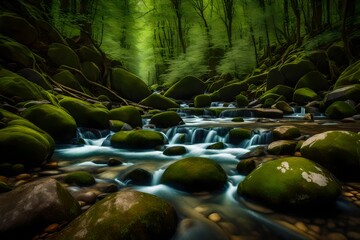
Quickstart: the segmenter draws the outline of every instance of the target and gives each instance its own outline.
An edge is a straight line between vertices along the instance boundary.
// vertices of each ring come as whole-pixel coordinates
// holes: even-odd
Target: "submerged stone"
[[[164,135],[159,132],[148,130],[136,130],[132,131],[121,131],[115,134],[111,137],[111,146],[114,147],[121,148],[144,149],[153,149],[157,146],[162,145],[166,142],[165,141]]]
[[[64,182],[68,183],[69,184],[74,184],[82,187],[85,186],[90,186],[94,184],[95,184],[95,179],[92,174],[89,173],[84,171],[79,171],[77,172],[72,172],[68,174],[64,177]]]
[[[302,145],[300,151],[303,156],[320,164],[334,173],[340,179],[360,180],[360,134],[348,131],[328,131],[326,132],[320,133],[313,136],[306,140]]]
[[[165,184],[178,189],[189,192],[212,191],[221,189],[225,184],[227,180],[227,176],[225,172],[219,164],[214,161],[210,159],[198,157],[190,157],[179,160],[168,167],[165,171],[161,177],[161,183]]]
[[[171,146],[173,147],[169,147],[164,150],[163,154],[169,156],[183,155],[184,154],[187,152],[186,148],[183,146]]]
[[[317,206],[319,207],[334,203],[341,192],[341,184],[335,179],[331,173],[319,165],[307,159],[298,157],[287,157],[264,163],[260,165],[245,178],[239,185],[237,190],[239,194],[272,206],[277,208],[310,209]]]
[[[150,194],[134,191],[127,190],[112,194],[94,205],[87,211],[73,221],[54,238],[59,239],[105,239],[109,240],[128,239],[140,239],[145,240],[156,239],[163,240],[170,239],[175,231],[177,222],[176,212],[172,206],[160,198]]]
[[[171,111],[166,111],[168,112],[164,112],[153,115],[150,120],[150,124],[154,124],[156,127],[161,128],[167,128],[183,124],[183,121],[181,117],[175,112]]]

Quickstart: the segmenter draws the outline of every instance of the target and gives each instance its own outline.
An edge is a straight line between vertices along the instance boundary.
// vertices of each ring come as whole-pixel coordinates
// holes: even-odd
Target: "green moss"
[[[250,139],[251,137],[251,131],[250,129],[238,128],[234,128],[229,131],[229,142],[233,144],[238,144],[244,140],[245,139]]]
[[[212,99],[211,101],[211,99],[210,95],[206,94],[199,94],[201,95],[197,95],[194,100],[194,104],[195,108],[210,107]]]
[[[336,89],[349,85],[355,84],[359,84],[360,82],[360,60],[352,64],[342,72],[335,84],[334,89]]]
[[[310,102],[316,99],[318,96],[314,91],[308,88],[299,88],[294,92],[293,99],[296,103],[300,104],[304,104],[308,102]]]
[[[109,112],[109,116],[111,120],[119,120],[129,124],[130,125],[134,128],[137,127],[142,127],[142,120],[141,115],[139,111],[136,107],[130,106],[126,106],[114,109],[113,109]]]
[[[70,71],[66,70],[62,70],[56,74],[52,77],[55,81],[65,86],[81,92],[84,92],[84,90],[78,81],[75,77]]]
[[[340,119],[348,117],[351,117],[356,114],[356,110],[354,106],[351,105],[346,102],[341,101],[337,101],[333,103],[326,109],[325,114],[328,117],[332,119]]]
[[[68,183],[69,184],[74,184],[80,186],[90,186],[94,184],[95,184],[95,179],[90,173],[83,171],[77,171],[79,172],[74,172],[67,174],[64,178],[64,182]]]
[[[297,59],[293,62],[284,64],[280,69],[280,71],[283,75],[285,78],[287,83],[291,86],[295,86],[299,79],[306,74],[316,69],[313,63],[307,60],[304,60],[300,58],[298,59]]]
[[[96,65],[100,67],[102,64],[102,58],[101,53],[100,53],[95,49],[91,47],[87,46],[82,46],[77,52],[81,62],[92,62],[96,64]]]
[[[360,161],[359,163],[360,155],[360,134],[348,131],[328,131],[326,132],[320,133],[313,136],[306,140],[302,145],[300,151],[303,156],[320,164],[330,170],[339,178],[347,180],[360,180]]]
[[[109,127],[109,114],[107,110],[102,108],[97,108],[92,105],[91,104],[81,100],[69,97],[65,97],[60,100],[59,104],[69,112],[71,116],[76,120],[77,126],[81,127],[85,127],[94,128],[104,129]]]
[[[291,125],[287,126],[283,125],[285,126],[280,126],[275,128],[272,132],[275,139],[289,140],[297,138],[301,136],[301,134],[300,130],[296,127]]]
[[[69,47],[63,44],[59,43],[52,43],[49,47],[47,53],[49,58],[52,62],[58,66],[64,65],[72,67],[81,70],[81,67],[79,59],[75,52]]]
[[[44,76],[35,70],[34,70],[30,68],[24,68],[18,72],[18,74],[30,81],[38,85],[44,89],[47,90],[52,90],[53,88],[51,84],[46,80]]]
[[[7,60],[7,62],[12,62],[20,64],[22,66],[31,68],[34,67],[36,61],[34,55],[31,50],[25,46],[17,42],[16,42],[9,38],[0,35],[0,51],[3,58]]]
[[[276,101],[272,98],[267,98],[263,104],[264,109],[265,108],[268,108],[272,106],[275,102]]]
[[[256,164],[254,160],[252,159],[243,159],[237,164],[236,168],[239,173],[240,174],[244,175],[248,175],[250,173],[256,168]]]
[[[33,83],[22,77],[18,76],[19,77],[1,77],[0,80],[0,94],[6,96],[10,98],[16,96],[20,97],[23,100],[39,100],[44,99],[44,98],[42,94],[42,88],[36,84]]]
[[[241,117],[236,117],[231,120],[233,122],[244,122],[244,119]]]
[[[297,142],[296,141],[286,140],[279,140],[273,142],[268,145],[268,151],[270,154],[279,155],[293,155],[295,151],[297,144]]]
[[[164,96],[176,99],[187,100],[185,99],[190,99],[195,96],[199,94],[203,94],[206,89],[206,85],[204,82],[197,78],[192,76],[188,76],[184,78],[177,82],[165,92]]]
[[[111,101],[109,97],[105,95],[100,95],[96,98],[100,101],[105,102],[110,102]]]
[[[98,82],[98,81],[100,77],[100,70],[96,64],[92,62],[83,62],[82,64],[81,62],[82,71],[88,80],[92,81],[93,82]]]
[[[312,71],[301,77],[296,86],[295,89],[303,88],[307,88],[311,89],[316,92],[321,91],[327,90],[329,87],[329,85],[325,75],[324,75],[318,71]]]
[[[1,181],[0,182],[0,193],[8,192],[12,190],[12,189],[8,184]]]
[[[137,130],[133,131],[121,131],[115,134],[111,137],[111,146],[119,148],[145,149],[152,149],[156,147],[156,146],[163,145],[165,141],[165,139],[163,135],[159,132],[148,130]]]
[[[248,86],[248,84],[244,82],[237,82],[225,86],[218,90],[217,92],[219,99],[220,100],[230,102],[230,101],[234,101],[236,96],[242,92],[247,90]]]
[[[165,110],[166,110],[170,108],[178,108],[179,106],[179,104],[178,104],[172,100],[171,99],[159,94],[151,94],[151,95],[141,101],[140,104],[151,107],[156,109]]]
[[[213,92],[220,89],[221,88],[225,85],[226,81],[222,79],[217,81],[216,81],[211,84],[208,90],[208,92],[212,93]]]
[[[225,149],[227,146],[222,142],[219,142],[212,144],[205,148],[208,149],[216,150],[219,149]]]
[[[287,102],[283,101],[278,101],[278,102],[274,104],[274,106],[275,108],[280,110],[284,112],[284,114],[292,114],[294,112],[290,105]]]
[[[360,100],[360,84],[353,84],[355,85],[350,85],[343,87],[337,89],[330,92],[326,95],[324,100],[326,105],[328,105],[336,101],[341,101],[352,100],[359,104]]]
[[[123,130],[126,129],[124,130],[128,130],[132,127],[131,126],[124,122],[119,120],[110,120],[110,130],[114,132],[118,132]]]
[[[237,107],[241,108],[242,107],[246,107],[249,103],[248,98],[245,96],[241,94],[239,94],[234,98],[236,99]]]
[[[181,117],[175,112],[171,111],[166,111],[168,112],[164,112],[153,115],[150,120],[150,124],[154,124],[156,127],[161,128],[167,128],[179,125],[179,124],[183,124],[183,121]]]
[[[63,142],[68,142],[72,139],[76,137],[76,130],[77,126],[75,120],[67,112],[62,109],[49,104],[43,104],[41,105],[35,105],[27,109],[22,113],[23,117],[27,119],[43,130],[50,134],[56,141]]]
[[[271,93],[279,95],[284,97],[289,100],[292,98],[294,91],[294,89],[290,87],[283,85],[278,85],[276,86],[264,93],[264,95]],[[276,99],[275,97],[274,99]]]
[[[125,98],[133,101],[138,102],[147,97],[151,94],[150,90],[148,88],[145,83],[139,78],[133,74],[121,68],[113,68],[111,74],[111,85],[114,90],[121,96]]]
[[[178,189],[190,192],[209,191],[217,190],[223,187],[227,180],[227,176],[225,172],[219,164],[214,161],[210,159],[197,157],[192,157],[188,158],[182,159],[172,164],[166,169],[161,178],[161,183],[171,186]]]
[[[265,102],[267,99],[271,99],[275,100],[276,99],[280,99],[285,100],[284,97],[283,97],[280,95],[273,93],[265,93],[259,98],[260,102],[265,103]]]
[[[174,147],[169,147],[164,150],[163,154],[169,156],[183,155],[184,154],[187,152],[186,148],[183,146],[172,146]]]
[[[282,158],[264,163],[260,165],[245,178],[238,186],[238,193],[244,196],[260,201],[265,204],[281,209],[288,208],[313,210],[314,206],[323,207],[334,202],[341,192],[341,186],[331,173],[322,167],[305,158],[292,157]]]

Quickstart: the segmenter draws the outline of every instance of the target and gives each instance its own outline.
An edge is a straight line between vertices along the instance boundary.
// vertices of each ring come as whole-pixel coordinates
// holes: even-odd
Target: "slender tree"
[[[174,11],[175,9],[176,17],[177,27],[178,35],[182,50],[183,53],[186,53],[186,46],[182,24],[182,0],[171,0]]]
[[[301,16],[300,11],[299,4],[298,0],[290,0],[291,2],[291,6],[293,10],[294,14],[296,18],[296,46],[298,47],[300,46],[302,41],[301,36]]]

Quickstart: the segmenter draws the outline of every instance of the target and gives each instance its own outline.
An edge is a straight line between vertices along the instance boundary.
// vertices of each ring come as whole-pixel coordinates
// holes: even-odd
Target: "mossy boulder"
[[[281,209],[288,208],[298,210],[302,209],[311,210],[315,207],[322,207],[334,203],[336,199],[341,193],[341,185],[333,176],[330,172],[319,165],[307,159],[299,157],[288,157],[266,162],[260,165],[245,178],[238,186],[237,192],[241,195],[261,202],[270,206]]]
[[[110,130],[114,132],[124,131],[128,130],[132,130],[132,127],[128,124],[122,121],[118,120],[110,120],[109,122],[110,126]]]
[[[342,72],[335,84],[334,89],[337,89],[348,85],[359,84],[360,84],[360,60],[351,65]]]
[[[165,143],[165,139],[164,135],[159,132],[148,130],[136,130],[132,131],[121,131],[115,134],[111,137],[111,146],[118,148],[144,149],[153,149],[156,147]]]
[[[55,80],[55,81],[65,86],[78,91],[83,92],[84,92],[84,90],[76,78],[70,71],[66,70],[62,70],[60,71],[51,77]]]
[[[327,54],[330,60],[334,61],[337,67],[343,67],[348,65],[349,63],[348,57],[346,55],[344,44],[342,41],[332,44],[327,50]]]
[[[151,184],[153,179],[153,175],[148,171],[144,169],[140,168],[136,168],[134,169],[130,169],[132,170],[126,172],[120,179],[121,181],[126,182],[129,184],[133,185],[150,186]]]
[[[198,157],[191,157],[179,160],[169,166],[165,171],[161,177],[161,183],[184,191],[191,192],[209,191],[218,190],[224,187],[227,180],[227,176],[225,172],[219,164],[214,161],[210,159]]]
[[[215,143],[210,145],[205,148],[207,149],[214,150],[225,149],[227,146],[222,142],[217,142]]]
[[[171,156],[182,155],[186,153],[187,153],[187,149],[183,146],[174,146],[166,148],[163,152],[164,155]]]
[[[72,184],[77,185],[82,187],[86,186],[90,186],[94,184],[95,184],[95,179],[92,174],[89,173],[85,171],[79,171],[77,172],[72,172],[67,174],[64,178],[64,182],[68,184]]]
[[[0,209],[1,218],[0,223],[0,234],[3,239],[30,239],[35,234],[42,231],[51,224],[65,221],[70,222],[80,214],[81,210],[77,201],[72,196],[67,189],[54,179],[46,178],[21,185],[9,192],[0,194],[0,200],[1,204]]]
[[[294,113],[293,109],[292,108],[287,102],[283,101],[279,101],[273,105],[272,108],[275,108],[280,110],[284,112],[284,114],[290,114]]]
[[[101,201],[93,205],[90,209],[70,223],[69,225],[56,236],[56,239],[72,239],[76,240],[85,239],[105,239],[109,240],[128,239],[142,239],[144,240],[157,239],[161,240],[170,239],[176,229],[177,219],[176,212],[172,206],[160,198],[146,193],[127,190],[112,194]]]
[[[239,173],[239,174],[246,175],[247,175],[253,171],[256,167],[256,162],[252,159],[242,159],[244,160],[239,160],[241,161],[237,164],[236,168]]]
[[[330,72],[330,67],[329,60],[328,56],[326,52],[322,50],[316,50],[307,53],[307,56],[310,60],[322,74],[328,75]]]
[[[325,75],[324,75],[318,71],[312,71],[300,78],[300,79],[297,84],[296,83],[295,89],[303,88],[307,88],[311,89],[316,92],[321,91],[328,90],[329,86],[329,84],[327,80]]]
[[[133,101],[138,102],[147,97],[151,94],[151,93],[144,81],[143,81],[135,75],[121,68],[113,68],[111,72],[111,85],[114,90],[121,96],[129,100]]]
[[[294,139],[299,137],[301,136],[301,132],[300,131],[297,127],[290,125],[283,125],[285,126],[280,126],[275,128],[272,132],[275,139],[288,140]]]
[[[266,83],[266,89],[267,91],[270,90],[275,87],[279,85],[283,85],[285,83],[285,79],[281,72],[277,69],[271,69],[268,74],[267,76]]]
[[[355,107],[346,102],[342,101],[337,101],[333,103],[326,109],[325,114],[328,117],[332,119],[342,119],[347,117],[351,117],[357,113]]]
[[[159,94],[152,94],[147,97],[148,98],[143,99],[140,103],[142,105],[148,106],[157,109],[162,110],[166,110],[170,108],[179,108],[179,104],[169,98]]]
[[[265,103],[267,99],[272,99],[273,101],[272,105],[273,104],[279,101],[284,101],[286,100],[284,96],[278,94],[272,93],[265,93],[261,96],[260,96],[259,100],[261,103]]]
[[[23,164],[27,166],[38,166],[50,158],[53,152],[54,148],[54,143],[50,136],[46,136],[46,134],[35,130],[32,128],[14,123],[13,125],[10,125],[0,130],[0,142],[1,162],[8,162],[14,164],[18,163]],[[17,121],[21,124],[25,121],[20,119],[12,121]]]
[[[150,120],[150,124],[154,124],[156,127],[161,128],[167,128],[179,125],[179,124],[183,124],[183,121],[181,117],[175,112],[171,111],[166,111],[168,112],[164,112],[153,115]]]
[[[35,105],[25,110],[22,114],[22,116],[30,121],[43,130],[50,134],[50,135],[55,141],[62,142],[68,142],[72,139],[76,137],[77,126],[75,121],[72,116],[62,109],[49,104],[42,104],[40,105]]]
[[[17,15],[10,13],[2,13],[0,16],[0,25],[1,33],[16,40],[18,42],[22,44],[29,45],[36,41],[37,37],[37,31],[33,25],[31,24],[25,19]]]
[[[0,181],[0,193],[8,192],[12,190],[12,188],[6,183],[2,181]]]
[[[250,139],[252,134],[251,130],[250,129],[240,128],[234,128],[229,131],[229,142],[233,144],[238,144],[242,142],[242,141],[246,139]]]
[[[99,68],[102,64],[102,56],[100,52],[99,52],[95,49],[89,46],[82,46],[77,52],[78,55],[80,60],[82,63],[87,62],[92,62],[96,64]]]
[[[52,90],[53,88],[51,84],[46,80],[44,76],[37,71],[30,68],[23,68],[25,69],[21,69],[18,73],[19,75],[36,84],[43,88],[45,90]]]
[[[331,91],[326,95],[324,100],[325,104],[325,105],[329,105],[334,102],[337,101],[353,100],[354,102],[359,103],[360,103],[360,84],[353,84],[355,85],[350,85],[339,88],[338,88],[335,90]]]
[[[107,110],[103,108],[98,108],[87,102],[77,99],[69,97],[65,97],[58,103],[65,109],[66,109],[75,120],[78,127],[86,127],[93,128],[104,129],[109,127],[109,114]]]
[[[208,91],[209,92],[211,93],[217,90],[218,90],[224,86],[226,82],[224,79],[219,79],[221,80],[218,80],[214,82],[209,86]]]
[[[238,94],[235,98],[237,105],[238,108],[245,107],[249,104],[248,98],[245,96],[241,94]]]
[[[280,69],[281,74],[282,73],[286,80],[285,82],[290,86],[293,87],[297,84],[298,80],[306,74],[316,69],[316,68],[313,63],[307,60],[299,59],[293,62],[284,64]]]
[[[172,86],[165,92],[164,96],[176,99],[181,99],[183,100],[190,99],[195,96],[203,93],[206,89],[206,84],[201,80],[200,79],[193,76],[188,76],[184,78],[177,82]]]
[[[286,140],[279,140],[273,142],[268,145],[268,149],[267,149],[270,154],[279,155],[293,155],[297,146],[297,142],[296,141]]]
[[[194,100],[194,106],[195,108],[210,107],[211,103],[212,100],[210,95],[206,94],[199,94],[201,95],[197,95]]]
[[[236,82],[238,83],[233,83],[225,86],[221,88],[217,91],[214,93],[217,93],[219,100],[225,101],[228,102],[234,101],[236,96],[240,94],[242,92],[247,90],[248,88],[248,84],[245,82]]]
[[[359,180],[360,178],[360,139],[360,135],[349,131],[327,131],[313,136],[306,140],[302,145],[300,151],[303,156],[320,164],[330,170],[339,178],[344,179]]]
[[[124,122],[132,126],[133,128],[138,127],[142,127],[142,120],[141,115],[139,111],[136,107],[130,106],[122,106],[124,107],[117,108],[110,110],[109,115],[110,119],[113,120],[119,120]]]
[[[81,67],[79,59],[75,52],[69,47],[63,44],[59,43],[53,43],[49,46],[47,54],[50,60],[57,66],[65,65],[76,69],[81,70]]]
[[[308,88],[300,88],[296,90],[295,91],[293,97],[294,102],[298,103],[299,104],[304,104],[308,102],[310,102],[314,100],[318,97],[317,93],[312,90]]]
[[[32,51],[24,45],[21,44],[9,38],[0,35],[0,51],[3,59],[10,63],[16,63],[20,65],[20,66],[32,68],[35,64],[36,63],[34,55]]]
[[[93,62],[83,62],[82,64],[81,62],[82,71],[85,77],[89,80],[93,82],[98,82],[99,78],[100,78],[100,74],[101,72],[97,65]]]
[[[294,91],[294,89],[285,85],[278,85],[272,88],[272,89],[265,92],[264,95],[271,93],[279,95],[284,97],[289,100],[290,99],[292,98]]]

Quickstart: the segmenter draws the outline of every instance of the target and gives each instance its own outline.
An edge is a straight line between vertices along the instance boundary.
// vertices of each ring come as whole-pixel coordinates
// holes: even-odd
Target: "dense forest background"
[[[252,72],[256,67],[264,70],[280,61],[285,50],[290,46],[301,47],[306,51],[317,49],[337,40],[342,40],[348,46],[347,39],[360,34],[359,29],[351,27],[359,22],[359,5],[353,0],[212,0],[67,0],[46,1],[45,7],[52,23],[59,29],[62,34],[70,38],[80,38],[76,41],[92,42],[112,58],[120,60],[128,70],[140,76],[148,85],[170,83],[188,75],[200,77],[205,75],[211,77],[220,73],[230,73],[239,79]],[[351,62],[351,52],[348,50],[348,56]]]

